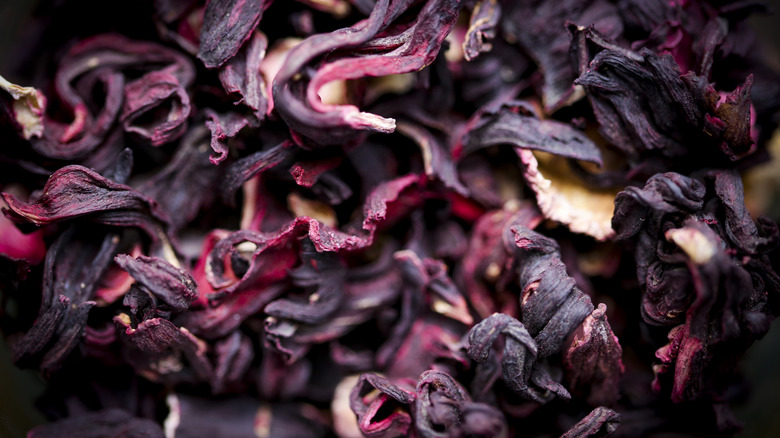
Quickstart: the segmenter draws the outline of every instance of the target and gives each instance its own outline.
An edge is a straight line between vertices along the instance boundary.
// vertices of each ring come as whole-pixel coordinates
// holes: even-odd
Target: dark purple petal
[[[190,99],[183,85],[175,75],[165,71],[153,71],[128,84],[125,88],[125,104],[120,118],[126,131],[145,137],[154,146],[158,146],[172,141],[180,137],[186,130],[186,123],[191,111]],[[157,112],[166,110],[167,113],[147,124],[137,121],[157,115]]]
[[[544,400],[529,384],[537,355],[537,348],[533,339],[525,328],[520,322],[508,315],[496,313],[473,327],[469,332],[469,341],[468,354],[471,359],[479,363],[483,363],[487,361],[494,344],[499,336],[503,335],[505,339],[504,349],[501,360],[504,380],[507,385],[522,396],[535,401],[543,402]],[[561,388],[561,394],[569,395]]]
[[[395,121],[361,111],[353,105],[328,105],[321,102],[317,93],[324,84],[337,80],[344,80],[404,73],[420,70],[434,61],[444,39],[456,21],[459,9],[459,2],[455,0],[438,0],[427,2],[418,14],[414,23],[397,35],[372,40],[383,27],[403,12],[395,9],[409,6],[401,2],[389,4],[388,0],[380,0],[367,20],[352,28],[340,29],[331,33],[312,36],[291,50],[286,61],[274,80],[273,89],[275,108],[297,136],[296,140],[299,144],[310,147],[338,144],[354,140],[364,130],[389,133],[395,129]],[[366,44],[376,54],[354,57],[346,57],[326,62],[320,66],[308,81],[298,78],[307,63],[332,50],[350,48]]]
[[[515,251],[509,251],[503,246],[504,230],[515,225],[520,225],[530,228],[535,228],[543,218],[537,207],[529,203],[524,203],[516,211],[504,210],[498,210],[484,214],[474,225],[468,247],[461,264],[461,271],[460,276],[471,305],[483,319],[507,305],[500,300],[513,301],[517,300],[495,289],[509,281],[504,279],[510,272],[510,268],[513,263],[512,255]],[[490,290],[496,290],[492,295]]]
[[[471,402],[471,398],[464,388],[447,373],[434,370],[425,371],[420,377],[416,389],[418,395],[415,404],[415,425],[420,436],[428,438],[435,437],[465,436],[484,437],[501,437],[506,436],[507,427],[502,413],[490,405]]]
[[[240,52],[221,67],[219,71],[219,77],[223,87],[227,93],[237,97],[236,104],[242,104],[252,110],[258,122],[263,120],[268,106],[268,98],[266,94],[266,83],[260,71],[260,66],[264,58],[268,43],[267,37],[257,30],[253,35],[245,47]]]
[[[5,212],[6,216],[19,223],[30,223],[40,226],[84,216],[91,216],[93,220],[110,225],[126,226],[133,225],[141,227],[153,237],[157,239],[159,227],[167,221],[167,217],[160,209],[157,203],[128,186],[111,181],[92,170],[76,165],[64,167],[53,173],[43,188],[43,195],[32,203],[26,203],[7,193],[1,194],[8,208]],[[134,218],[131,213],[138,214]]]
[[[468,61],[475,59],[481,52],[489,52],[492,48],[492,41],[496,35],[496,30],[501,13],[501,7],[496,0],[480,0],[475,5],[469,20],[469,27],[463,42],[464,57]]]
[[[169,321],[161,318],[155,318],[146,320],[133,327],[129,316],[124,313],[114,317],[114,323],[119,333],[119,337],[126,346],[125,352],[126,360],[133,365],[136,371],[155,381],[174,383],[193,379],[208,380],[213,374],[213,368],[206,356],[208,347],[206,343],[193,335],[187,329],[178,327]]]
[[[556,242],[524,227],[520,226],[511,230],[514,235],[514,242],[519,251],[518,258],[523,261],[518,266],[519,285],[522,291],[521,299],[521,320],[536,341],[539,357],[546,357],[560,351],[566,338],[594,310],[590,298],[577,288],[573,279],[568,276],[566,268],[561,260],[558,246]]]
[[[169,218],[172,230],[178,230],[195,219],[201,211],[205,210],[212,205],[218,194],[213,188],[221,178],[221,169],[214,166],[209,162],[209,152],[206,145],[207,139],[207,133],[206,128],[193,128],[184,135],[176,152],[166,166],[140,186],[138,190],[158,202]]]
[[[598,407],[561,436],[561,438],[577,438],[600,437],[606,437],[610,436],[616,431],[621,420],[621,415],[612,410],[605,407]]]
[[[227,202],[234,202],[235,193],[242,185],[253,177],[279,165],[286,161],[291,155],[290,147],[292,146],[292,142],[287,140],[269,149],[259,151],[244,157],[230,165],[225,173],[225,180],[222,185],[222,198]]]
[[[745,205],[742,179],[736,171],[719,171],[714,173],[714,187],[715,193],[722,203],[725,215],[723,227],[730,244],[747,254],[753,255],[762,254],[772,250],[779,244],[777,226],[772,221],[757,219],[758,224],[754,222],[749,211]]]
[[[563,354],[563,360],[568,372],[567,377],[571,388],[583,388],[588,395],[588,404],[606,406],[615,404],[619,395],[619,382],[624,369],[621,359],[622,349],[607,320],[605,304],[599,304],[598,308],[593,311],[570,336]]]
[[[409,436],[413,430],[412,408],[416,398],[414,388],[411,383],[405,382],[400,386],[374,374],[363,374],[353,389],[350,396],[350,407],[357,416],[359,429],[366,437],[387,438],[405,436]]]
[[[200,36],[200,44],[197,56],[209,68],[215,68],[219,67],[236,55],[243,44],[248,40],[259,23],[264,10],[271,4],[273,0],[208,0],[204,13]]]
[[[62,318],[65,314],[70,305],[70,301],[67,297],[60,295],[58,300],[45,310],[40,315],[30,330],[23,336],[18,338],[12,342],[11,346],[13,353],[13,362],[23,364],[29,358],[37,355],[41,353],[55,334]]]
[[[205,124],[211,133],[211,147],[214,152],[210,158],[211,164],[218,164],[225,160],[229,151],[227,140],[236,136],[240,130],[246,126],[249,122],[245,117],[235,113],[219,114],[207,109],[207,115],[209,119]]]
[[[190,303],[198,298],[197,285],[192,276],[186,271],[160,259],[141,255],[136,258],[125,254],[115,256],[115,261],[121,268],[125,270],[141,285],[167,304],[175,311],[183,311],[187,309]]]
[[[72,114],[72,120],[67,124],[47,118],[43,137],[31,141],[32,149],[44,156],[60,159],[73,159],[82,158],[100,146],[109,142],[112,128],[120,116],[126,119],[125,127],[146,136],[155,144],[160,144],[180,133],[189,111],[189,97],[184,90],[194,79],[194,67],[187,57],[156,43],[131,40],[118,34],[103,34],[86,39],[71,48],[59,68],[55,80],[56,92],[65,109]],[[154,120],[151,126],[130,126],[131,120],[166,100],[171,101],[170,120]],[[127,75],[131,70],[147,72],[143,77],[128,83]],[[94,89],[100,90],[106,96],[102,102],[93,102]],[[100,108],[95,114],[93,107]]]
[[[536,0],[515,2],[503,11],[502,18],[503,31],[508,34],[511,41],[517,41],[535,60],[544,76],[542,95],[545,112],[551,113],[581,97],[576,95],[573,83],[578,73],[569,57],[570,38],[565,29],[566,22],[573,22],[583,26],[593,25],[610,38],[618,37],[623,32],[623,24],[619,17],[616,9],[610,2],[603,0],[591,0],[585,1],[569,0],[550,3]]]
[[[541,120],[526,102],[513,102],[502,106],[497,111],[482,114],[482,119],[477,122],[478,126],[468,133],[464,146],[464,153],[469,154],[481,148],[505,144],[527,149],[538,150],[569,158],[592,162],[602,166],[601,153],[597,146],[583,133],[566,124],[552,120]]]

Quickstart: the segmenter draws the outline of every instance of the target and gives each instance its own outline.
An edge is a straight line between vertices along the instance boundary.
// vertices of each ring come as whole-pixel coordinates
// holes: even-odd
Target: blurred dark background
[[[780,436],[780,375],[777,371],[777,366],[780,362],[780,323],[776,322],[767,337],[757,343],[748,351],[742,366],[743,373],[751,389],[750,396],[745,402],[733,406],[737,418],[745,424],[744,431],[737,436],[748,438],[774,438]],[[46,70],[47,59],[30,59],[30,53],[24,49],[35,45],[39,42],[31,40],[43,26],[56,26],[49,34],[59,34],[57,27],[68,23],[48,23],[29,19],[40,4],[49,7],[65,3],[65,0],[0,0],[0,75],[20,85],[34,85],[21,76],[41,74]],[[33,407],[34,400],[43,391],[44,381],[35,372],[18,370],[10,362],[10,356],[4,341],[0,336],[0,438],[13,438],[25,436],[28,429],[46,421]],[[79,26],[78,30],[63,28],[63,35],[88,35],[107,30],[104,23],[94,19],[105,13],[111,17],[117,10],[125,16],[129,14],[141,17],[152,12],[147,3],[134,0],[77,0],[68,2],[90,12],[84,17],[90,17],[84,26]],[[780,0],[763,1],[776,14],[758,15],[751,18],[752,25],[765,44],[764,55],[771,66],[780,71]],[[22,72],[20,66],[34,66]],[[127,19],[128,24],[144,22]],[[126,33],[132,35],[134,29],[128,28]]]

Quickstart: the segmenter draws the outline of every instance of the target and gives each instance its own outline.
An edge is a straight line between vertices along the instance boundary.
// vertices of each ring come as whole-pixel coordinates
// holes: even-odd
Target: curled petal
[[[413,388],[406,388],[395,384],[386,379],[375,374],[363,374],[353,389],[350,396],[350,407],[358,418],[358,426],[364,435],[370,437],[385,438],[407,436],[413,431],[412,407],[416,397]]]
[[[561,436],[561,438],[577,438],[600,437],[607,437],[612,435],[617,429],[621,419],[621,415],[611,409],[604,407],[598,407]]]
[[[136,258],[125,254],[115,256],[116,263],[130,274],[133,278],[176,311],[186,310],[191,302],[197,299],[197,285],[191,275],[186,271],[160,259],[141,255]]]

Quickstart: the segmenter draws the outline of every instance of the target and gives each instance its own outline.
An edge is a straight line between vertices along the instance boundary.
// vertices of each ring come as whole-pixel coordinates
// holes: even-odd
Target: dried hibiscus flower
[[[780,277],[776,273],[778,234],[772,191],[751,192],[773,166],[780,96],[780,75],[764,60],[746,18],[762,8],[745,2],[602,0],[150,0],[115,2],[65,0],[39,3],[0,73],[0,321],[14,364],[41,374],[47,385],[37,404],[51,424],[25,425],[30,437],[50,436],[456,437],[728,436],[739,429],[730,407],[748,397],[739,373],[741,356],[766,333],[779,310]]]

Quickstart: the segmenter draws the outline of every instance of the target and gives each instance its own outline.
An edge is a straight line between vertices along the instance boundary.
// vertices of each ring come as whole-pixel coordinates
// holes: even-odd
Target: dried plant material
[[[614,235],[611,225],[616,190],[592,189],[584,185],[571,171],[565,159],[540,152],[525,150],[518,150],[519,157],[525,167],[524,176],[531,189],[535,192],[538,205],[545,217],[562,223],[574,232],[590,235],[599,240],[607,240]]]
[[[748,394],[738,387],[741,357],[752,343],[766,334],[780,310],[780,279],[773,265],[780,237],[772,187],[775,145],[767,143],[780,111],[780,76],[765,60],[746,19],[761,8],[749,2],[634,0],[169,0],[107,3],[88,15],[72,0],[39,3],[2,74],[27,88],[0,79],[0,325],[15,364],[39,371],[47,388],[36,405],[57,422],[28,431],[28,436],[92,436],[316,438],[340,437],[479,437],[728,436],[738,430],[728,405]],[[752,175],[747,196],[739,174]]]
[[[0,87],[13,98],[12,108],[14,115],[15,121],[22,129],[22,136],[26,139],[43,136],[43,117],[46,107],[46,98],[40,91],[32,87],[24,87],[11,83],[0,75]]]

